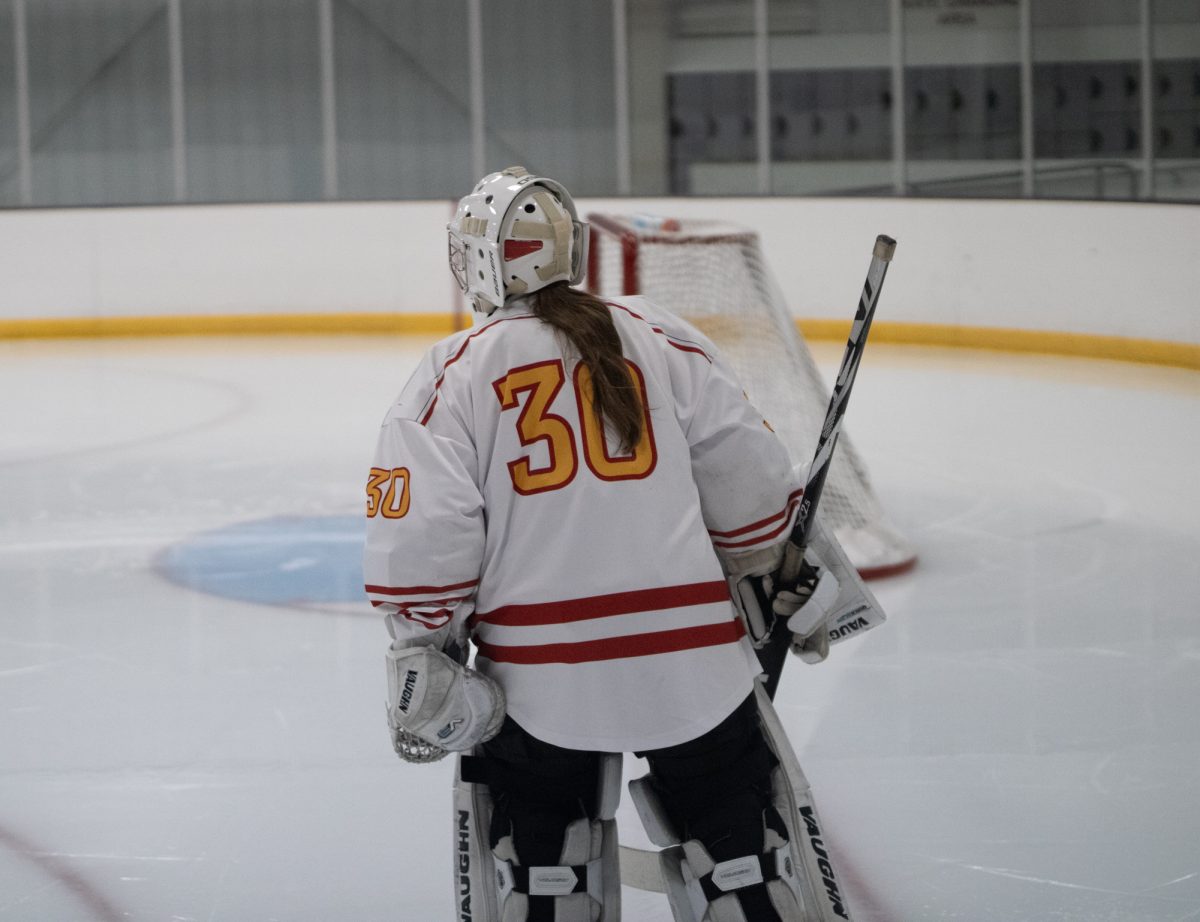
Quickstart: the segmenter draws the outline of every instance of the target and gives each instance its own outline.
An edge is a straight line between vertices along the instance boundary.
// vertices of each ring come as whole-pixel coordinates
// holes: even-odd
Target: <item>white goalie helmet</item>
[[[463,293],[470,298],[476,310],[488,315],[509,300],[532,293],[562,279],[576,285],[582,280],[586,266],[587,224],[579,220],[575,204],[566,189],[555,180],[531,175],[522,167],[516,166],[485,176],[468,195],[460,200],[455,217],[448,225],[450,267]]]

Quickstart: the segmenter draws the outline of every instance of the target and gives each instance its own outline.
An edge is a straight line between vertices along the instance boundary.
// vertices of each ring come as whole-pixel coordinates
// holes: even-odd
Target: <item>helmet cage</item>
[[[467,267],[466,244],[455,230],[451,228],[448,234],[448,260],[451,271],[456,282],[464,295],[468,293],[469,287],[467,275]]]

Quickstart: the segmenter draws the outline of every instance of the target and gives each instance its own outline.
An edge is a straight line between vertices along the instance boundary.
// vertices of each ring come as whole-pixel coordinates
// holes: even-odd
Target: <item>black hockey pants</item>
[[[758,854],[764,850],[764,821],[782,832],[784,828],[771,803],[770,774],[776,763],[760,729],[756,704],[752,695],[716,727],[692,741],[663,749],[636,753],[647,759],[656,792],[682,839],[699,839],[716,862]],[[596,818],[599,777],[599,753],[560,748],[536,739],[507,717],[499,735],[484,745],[480,777],[490,785],[494,806],[490,835],[492,848],[506,835],[512,835],[515,850],[522,866],[558,865],[567,824],[582,817]],[[762,885],[738,892],[748,922],[779,922]],[[531,897],[529,922],[553,922],[553,897]]]

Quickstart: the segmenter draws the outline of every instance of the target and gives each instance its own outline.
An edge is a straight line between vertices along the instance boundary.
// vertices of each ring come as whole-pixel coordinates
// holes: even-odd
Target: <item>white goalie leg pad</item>
[[[524,922],[528,914],[528,899],[532,896],[547,896],[555,898],[555,922],[620,922],[620,874],[615,816],[619,801],[623,762],[620,754],[601,755],[596,819],[580,818],[567,825],[559,866],[523,867],[507,836],[499,842],[494,855],[499,891],[501,922]]]
[[[704,847],[697,840],[681,841],[650,783],[650,775],[630,782],[630,792],[647,835],[653,844],[660,846],[660,865],[664,887],[675,922],[749,922],[735,892],[746,886],[764,884],[772,904],[783,922],[807,922],[795,895],[799,888],[794,861],[789,845],[771,829],[765,829],[765,852],[715,863]]]
[[[783,819],[789,836],[789,851],[794,870],[793,875],[780,877],[792,888],[797,901],[805,914],[796,917],[821,922],[834,922],[851,919],[841,883],[833,867],[826,844],[822,825],[813,800],[810,787],[767,693],[760,683],[756,683],[755,693],[761,725],[768,744],[780,763],[772,774],[773,799],[777,810]]]
[[[596,819],[581,818],[567,825],[559,865],[524,867],[508,836],[500,840],[494,852],[488,846],[493,803],[489,789],[484,784],[461,781],[461,768],[456,777],[455,802],[456,832],[456,905],[462,922],[526,922],[530,896],[546,896],[555,898],[555,922],[620,922],[620,874],[615,816],[619,801],[623,757],[619,754],[604,754],[601,759]]]
[[[841,885],[831,861],[810,788],[765,690],[757,682],[755,692],[763,734],[778,763],[771,776],[773,805],[787,828],[787,842],[769,827],[765,827],[765,853],[715,863],[701,844],[695,841],[681,842],[651,784],[650,775],[630,782],[630,792],[649,839],[662,849],[660,863],[664,886],[676,922],[749,922],[734,894],[741,887],[764,883],[772,904],[783,922],[836,922],[851,919]]]
[[[454,888],[455,919],[461,922],[501,922],[495,864],[489,844],[489,831],[493,806],[490,790],[486,785],[464,781],[462,777],[462,754],[457,758],[453,796]]]

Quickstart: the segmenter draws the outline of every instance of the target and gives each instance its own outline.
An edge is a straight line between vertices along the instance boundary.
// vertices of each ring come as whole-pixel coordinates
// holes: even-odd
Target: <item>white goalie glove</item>
[[[387,655],[388,691],[387,717],[395,750],[401,758],[411,762],[432,762],[451,752],[467,751],[496,735],[503,722],[506,706],[505,697],[500,686],[488,677],[459,663],[433,646],[419,645],[388,649]]]

